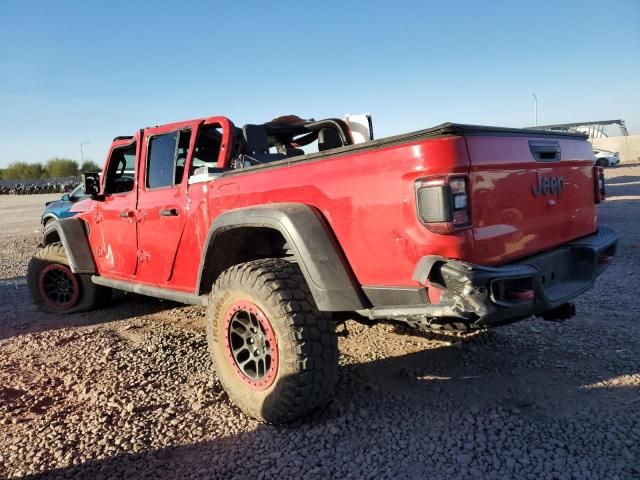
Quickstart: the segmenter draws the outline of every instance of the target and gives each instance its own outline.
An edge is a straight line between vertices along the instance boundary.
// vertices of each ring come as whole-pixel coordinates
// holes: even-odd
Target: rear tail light
[[[454,176],[450,177],[436,177],[417,180],[416,185],[417,210],[420,220],[427,228],[435,233],[452,233],[461,229],[468,228],[471,224],[468,178],[464,176]]]
[[[594,166],[593,169],[594,189],[595,199],[595,203],[599,203],[605,200],[605,183],[604,170],[602,167]]]

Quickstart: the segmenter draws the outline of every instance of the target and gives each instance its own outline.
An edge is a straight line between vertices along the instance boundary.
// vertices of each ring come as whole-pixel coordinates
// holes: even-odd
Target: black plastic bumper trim
[[[429,302],[425,287],[399,287],[377,286],[362,286],[363,292],[373,307],[384,306],[421,305],[428,304]]]
[[[597,233],[562,245],[556,248],[510,264],[494,267],[478,265],[437,256],[424,256],[417,264],[413,278],[424,285],[429,282],[443,290],[440,305],[427,305],[424,311],[447,306],[454,310],[454,317],[466,318],[478,325],[490,325],[535,315],[541,315],[568,302],[592,287],[596,278],[609,266],[599,262],[600,256],[615,257],[618,238],[616,231],[602,226]],[[531,284],[535,294],[533,300],[520,302],[509,302],[495,297],[493,286],[498,282],[529,279],[533,280]]]

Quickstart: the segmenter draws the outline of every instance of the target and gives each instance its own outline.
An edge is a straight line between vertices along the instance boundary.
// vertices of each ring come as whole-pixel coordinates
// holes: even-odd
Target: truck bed
[[[223,173],[222,176],[229,176],[285,166],[312,160],[321,160],[372,150],[441,137],[456,136],[472,136],[483,135],[514,136],[531,135],[543,138],[563,138],[588,139],[587,135],[580,133],[574,133],[490,126],[464,124],[445,122],[434,127],[383,138],[363,143],[337,148],[329,151],[313,153],[253,166],[246,169],[231,170]]]
[[[216,181],[215,193],[210,193],[211,202],[221,211],[273,202],[298,202],[316,207],[329,224],[361,285],[416,285],[411,278],[416,260],[428,254],[467,260],[480,264],[498,265],[530,256],[596,231],[591,149],[583,134],[446,123],[435,127],[355,145],[225,172]],[[416,211],[415,192],[416,179],[444,175],[466,176],[469,181],[472,226],[449,235],[434,234],[421,224]],[[567,185],[560,198],[548,196],[536,197],[530,192],[538,178],[560,176]],[[536,159],[531,148],[536,143],[556,145],[562,152],[561,159]]]

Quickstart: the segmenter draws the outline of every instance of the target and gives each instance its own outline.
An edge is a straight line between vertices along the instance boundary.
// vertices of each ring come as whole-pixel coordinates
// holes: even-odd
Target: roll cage
[[[319,152],[325,151],[354,144],[349,126],[342,120],[334,118],[317,121],[313,119],[303,120],[293,116],[288,116],[262,124],[248,124],[236,129],[235,135],[236,143],[231,163],[231,168],[240,168],[300,156],[306,153],[302,148],[317,141],[317,148]]]
[[[229,170],[240,169],[304,155],[311,152],[303,150],[317,141],[317,152],[323,152],[355,144],[350,129],[343,119],[333,118],[319,120],[311,119],[304,120],[294,115],[288,115],[260,124],[247,124],[240,128],[236,127],[231,121],[223,117],[212,117],[204,120],[198,129],[198,138],[190,167],[189,176],[202,172],[219,173]],[[136,138],[129,136],[115,137],[112,149],[117,149],[133,144]]]

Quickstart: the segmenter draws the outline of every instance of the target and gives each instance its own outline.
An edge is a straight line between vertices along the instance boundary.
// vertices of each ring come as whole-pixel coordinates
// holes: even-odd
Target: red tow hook
[[[507,299],[513,301],[517,301],[521,302],[530,301],[534,299],[535,295],[534,291],[530,289],[523,289],[519,290],[510,290],[506,292]]]

